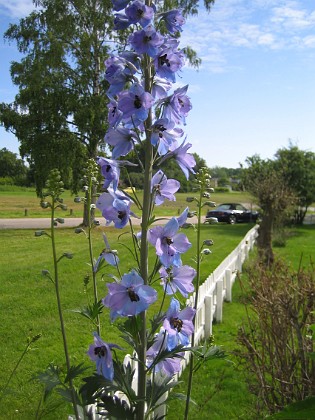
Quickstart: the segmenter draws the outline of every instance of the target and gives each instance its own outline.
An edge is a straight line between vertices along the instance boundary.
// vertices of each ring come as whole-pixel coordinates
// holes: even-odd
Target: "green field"
[[[42,209],[39,204],[40,200],[36,195],[35,190],[30,188],[8,187],[0,186],[0,218],[20,218],[25,217],[25,211],[27,211],[27,217],[49,217],[46,210]],[[156,212],[157,216],[164,216],[175,215],[187,208],[186,197],[194,194],[176,193],[176,202],[165,201],[163,206],[156,207]],[[211,200],[217,203],[230,202],[238,202],[250,205],[254,202],[253,198],[247,193],[243,192],[232,192],[228,193],[218,193],[212,194]],[[66,190],[63,195],[64,201],[68,207],[68,211],[64,212],[59,210],[59,214],[65,217],[82,217],[82,205],[74,203],[74,198],[69,191]],[[97,210],[97,217],[102,215]]]
[[[1,269],[0,276],[0,304],[2,316],[1,327],[0,357],[2,369],[0,380],[0,389],[5,382],[24,348],[27,338],[31,334],[43,334],[34,349],[26,356],[10,386],[12,393],[3,399],[0,418],[9,419],[33,419],[41,395],[39,386],[31,379],[34,374],[44,369],[51,362],[58,364],[63,364],[62,349],[53,284],[41,276],[42,269],[52,270],[50,240],[44,236],[36,238],[32,230],[1,230],[0,235]],[[77,363],[83,361],[89,366],[89,361],[85,355],[92,338],[93,328],[86,319],[72,312],[72,310],[82,307],[93,297],[89,286],[87,292],[83,285],[84,276],[89,272],[87,241],[83,235],[75,235],[72,229],[58,229],[57,236],[58,254],[69,251],[74,252],[74,258],[70,260],[63,259],[60,265],[61,291],[72,362]],[[207,257],[202,264],[202,277],[204,278],[231,252],[252,226],[248,224],[237,225],[202,225],[202,239],[210,238],[214,240],[213,254]],[[133,268],[132,260],[128,255],[125,248],[117,242],[118,235],[123,233],[112,228],[105,228],[110,242],[125,258],[121,258],[121,271],[126,272]],[[106,341],[123,343],[119,340],[116,328],[109,323],[106,313],[103,318],[103,337]],[[104,248],[100,227],[93,232],[95,256]],[[54,419],[65,418],[71,408],[59,408],[46,418]],[[193,264],[194,246],[185,256],[184,263]],[[105,284],[108,278],[98,279],[101,297],[105,295]],[[190,229],[185,231],[194,245],[196,240],[194,231]],[[128,236],[124,235],[120,238],[125,244],[129,242]]]

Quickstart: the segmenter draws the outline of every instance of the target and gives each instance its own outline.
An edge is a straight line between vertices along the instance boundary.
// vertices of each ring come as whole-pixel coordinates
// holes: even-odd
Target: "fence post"
[[[212,321],[213,321],[212,317],[213,297],[212,295],[205,297],[205,320],[204,331],[205,339],[208,340],[212,333]]]
[[[231,302],[232,300],[232,273],[230,269],[227,269],[225,272],[226,290],[226,300],[227,302]]]
[[[222,279],[216,282],[216,313],[215,317],[217,322],[222,322],[222,318],[223,300],[223,281]]]

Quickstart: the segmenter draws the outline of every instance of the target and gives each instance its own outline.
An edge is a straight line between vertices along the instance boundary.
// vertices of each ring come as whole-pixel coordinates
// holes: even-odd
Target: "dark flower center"
[[[142,104],[141,100],[138,95],[135,95],[134,105],[136,109],[140,109],[142,105]]]
[[[143,14],[144,16],[144,11],[140,9],[137,9],[137,14],[139,18],[142,18]]]
[[[167,57],[167,54],[163,54],[165,55],[159,57],[159,62],[161,66],[166,65],[168,67],[170,67],[170,62]]]
[[[146,43],[147,43],[151,41],[152,39],[152,37],[150,36],[145,36],[143,40],[145,44]]]
[[[122,211],[118,211],[118,216],[117,214],[118,219],[122,220],[124,218],[126,214],[126,212]]]
[[[110,165],[106,165],[105,173],[106,172],[107,173],[111,170],[111,166]]]
[[[166,237],[165,240],[166,244],[169,245],[173,244],[173,239],[169,237]]]
[[[95,347],[94,350],[94,354],[101,358],[101,357],[105,357],[106,353],[106,349],[105,346],[101,346],[99,347]]]
[[[183,326],[183,321],[181,319],[177,318],[172,318],[171,320],[171,324],[175,330],[176,329],[179,333],[180,332]]]
[[[129,297],[132,302],[138,302],[140,299],[138,295],[139,294],[136,294],[132,288],[128,288],[127,290]]]

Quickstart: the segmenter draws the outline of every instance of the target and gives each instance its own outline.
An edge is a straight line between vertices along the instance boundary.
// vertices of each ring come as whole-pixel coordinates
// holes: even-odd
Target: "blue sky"
[[[315,0],[217,0],[210,14],[201,11],[197,17],[189,18],[183,30],[181,46],[188,45],[195,49],[203,61],[199,71],[186,67],[177,79],[180,85],[189,84],[189,95],[193,104],[193,108],[187,119],[186,133],[188,141],[193,145],[191,150],[203,157],[209,166],[239,167],[239,163],[244,163],[247,156],[257,154],[264,158],[272,158],[279,148],[288,147],[290,141],[301,149],[315,152]],[[9,73],[10,61],[19,59],[15,46],[3,41],[2,35],[10,23],[16,22],[32,10],[32,0],[0,0],[1,62],[0,101],[9,102],[13,100],[16,90],[11,81]],[[6,147],[17,154],[19,144],[15,138],[0,127],[0,148]]]

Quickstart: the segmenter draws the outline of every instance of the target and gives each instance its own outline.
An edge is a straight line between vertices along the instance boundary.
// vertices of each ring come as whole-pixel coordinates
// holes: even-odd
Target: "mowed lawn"
[[[0,186],[0,218],[17,218],[28,217],[48,217],[48,212],[40,207],[40,200],[36,195],[35,190],[31,188],[9,187]],[[163,206],[156,207],[156,216],[165,216],[176,215],[184,210],[187,206],[186,197],[195,195],[192,193],[176,193],[176,202],[171,202],[166,200]],[[231,192],[229,193],[216,193],[211,195],[211,200],[219,204],[225,202],[238,202],[251,206],[254,202],[253,198],[248,193],[242,192]],[[57,216],[68,217],[82,217],[82,204],[74,203],[74,195],[71,195],[70,191],[66,190],[63,195],[64,201],[68,207],[67,211],[58,210]],[[96,216],[101,216],[100,212],[97,210]],[[136,209],[133,210],[137,213]]]
[[[43,269],[52,270],[51,253],[51,243],[47,236],[35,237],[32,230],[1,230],[0,235],[1,270],[0,275],[0,304],[2,317],[0,327],[1,334],[0,349],[2,372],[0,378],[0,389],[4,385],[21,354],[26,344],[28,336],[42,334],[40,339],[24,359],[10,385],[10,393],[1,400],[0,418],[9,419],[33,419],[41,396],[41,387],[32,379],[35,374],[45,369],[49,363],[63,365],[64,361],[53,284],[40,274]],[[84,288],[84,277],[91,272],[88,263],[88,243],[83,234],[77,236],[72,229],[59,229],[56,233],[57,239],[58,255],[71,251],[75,255],[72,260],[64,259],[59,263],[60,271],[61,295],[64,311],[72,363],[77,364],[82,362],[93,368],[85,354],[92,339],[93,326],[84,318],[73,311],[92,301],[92,292],[90,284]],[[202,264],[202,275],[203,279],[230,253],[253,225],[248,224],[230,225],[202,225],[202,239],[214,239],[213,253],[205,258]],[[118,231],[112,228],[96,228],[93,232],[94,249],[96,258],[104,247],[102,233],[104,229],[113,248],[118,249],[121,260],[121,272],[126,273],[135,266],[125,246],[131,243],[129,234],[120,235],[128,230]],[[107,311],[104,310],[102,336],[106,341],[119,343],[126,349],[121,355],[131,351],[120,339],[116,327],[110,324]],[[196,233],[191,228],[185,231],[194,246],[183,258],[183,263],[192,265],[195,251]],[[67,413],[72,412],[70,407],[61,407],[53,411],[47,418],[54,419],[66,418]],[[106,282],[110,281],[108,271],[98,278],[100,298],[106,295]],[[150,260],[152,265],[154,258],[154,250],[152,249]],[[158,311],[157,303],[152,310]],[[157,282],[156,287],[161,292],[161,288]]]

